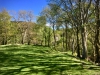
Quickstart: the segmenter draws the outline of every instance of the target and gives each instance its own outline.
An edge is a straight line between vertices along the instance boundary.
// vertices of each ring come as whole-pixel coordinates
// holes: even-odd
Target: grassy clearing
[[[46,47],[39,46],[35,46],[29,45],[31,46],[26,45],[12,46],[7,45],[5,46],[0,46],[0,75],[100,75],[100,67],[93,65],[91,63],[76,59],[76,58],[72,56],[68,53],[64,53],[55,51],[52,51],[50,48]],[[83,63],[85,64],[82,64]]]

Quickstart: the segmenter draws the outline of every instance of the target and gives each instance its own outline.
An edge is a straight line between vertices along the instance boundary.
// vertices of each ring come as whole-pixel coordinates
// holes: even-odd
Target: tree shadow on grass
[[[73,60],[71,59],[75,57],[73,57],[67,54],[66,55],[62,54],[56,54],[58,53],[53,54],[49,52],[48,48],[36,46],[35,47],[33,46],[27,46],[29,47],[25,46],[19,47],[15,46],[17,47],[7,47],[7,49],[5,50],[1,49],[3,50],[0,50],[0,75],[31,75],[29,74],[38,75],[66,75],[68,74],[63,72],[68,71],[73,71],[75,69],[76,71],[80,71],[84,69],[83,68],[81,63],[82,62]],[[93,69],[94,71],[94,68]]]

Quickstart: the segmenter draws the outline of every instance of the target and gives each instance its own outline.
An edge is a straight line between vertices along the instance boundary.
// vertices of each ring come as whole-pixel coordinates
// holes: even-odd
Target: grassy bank
[[[69,54],[70,53],[64,53],[55,51],[50,49],[51,48],[39,46],[35,46],[29,45],[31,46],[25,45],[21,45],[17,46],[17,45],[15,46],[7,45],[5,46],[0,46],[0,75],[99,75],[100,73],[100,67],[98,66],[92,65],[91,63],[87,62],[77,59]]]

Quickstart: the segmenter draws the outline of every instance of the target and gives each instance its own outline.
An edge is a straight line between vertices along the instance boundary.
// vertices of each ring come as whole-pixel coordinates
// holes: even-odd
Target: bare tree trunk
[[[23,36],[22,35],[21,44],[24,44],[23,40]]]
[[[72,44],[72,56],[74,54],[75,48],[75,39],[73,37]]]
[[[82,27],[81,31],[82,41],[82,49],[83,47],[82,52],[82,58],[85,59],[87,58],[87,38],[86,27]]]
[[[56,45],[56,37],[54,28],[54,24],[53,23],[53,28],[54,40],[54,48]]]
[[[28,41],[28,45],[30,45],[30,38]]]
[[[48,47],[50,47],[50,29],[49,27],[49,31],[48,35],[49,33],[48,38]]]
[[[98,0],[96,0],[95,9],[96,7],[95,13],[96,11],[96,27],[95,40],[94,42],[95,46],[95,52],[96,58],[95,62],[98,62],[96,63],[100,62],[100,56],[99,52],[100,54],[99,47],[100,43],[99,42],[99,33],[100,25],[99,12],[100,14],[99,9],[99,3],[100,1]]]
[[[24,44],[24,33],[21,33],[21,44]]]
[[[80,47],[79,42],[79,38],[78,33],[79,35],[79,30],[77,26],[77,57],[81,58],[80,57]]]
[[[29,30],[28,33],[28,37],[27,35],[28,39],[27,37],[28,43],[29,46],[31,42],[30,37]]]
[[[63,34],[63,52],[64,50],[65,45],[64,47],[65,40],[64,37],[64,31]]]
[[[44,34],[45,46],[47,45],[47,41],[46,32],[46,27],[44,27]]]
[[[68,28],[66,23],[66,30],[65,28],[66,36],[66,52],[68,48],[68,40],[67,42],[68,38],[67,30]]]
[[[27,31],[27,40],[29,46],[31,42],[30,36],[30,32],[29,29],[30,31],[29,27],[30,25],[29,23],[26,29],[25,34],[25,36]]]
[[[69,35],[68,40],[68,50],[71,50],[72,47],[70,46],[72,45],[71,42],[71,37]]]
[[[89,9],[91,5],[91,1],[93,0],[90,0],[88,6],[86,7],[84,6],[86,1],[85,2],[81,0],[79,0],[79,11],[80,19],[80,23],[79,23],[81,27],[81,31],[82,43],[82,57],[83,59],[87,59],[88,54],[87,51],[87,37],[86,26],[83,24],[87,23],[86,24],[88,23],[88,18],[90,17],[87,17],[88,13],[88,9]]]
[[[7,36],[6,34],[5,39],[5,45],[8,43]]]
[[[6,45],[7,43],[7,37],[5,36],[3,36],[2,41],[2,45]]]
[[[46,34],[45,37],[45,47],[47,45],[46,42]]]
[[[5,41],[3,36],[2,41],[2,45],[6,44],[4,43]]]
[[[96,62],[100,62],[100,56],[99,52],[100,54],[99,47],[99,31],[100,25],[99,27],[100,23],[100,20],[98,20],[97,23],[96,31],[95,38],[95,51],[96,55],[95,53],[96,57]]]

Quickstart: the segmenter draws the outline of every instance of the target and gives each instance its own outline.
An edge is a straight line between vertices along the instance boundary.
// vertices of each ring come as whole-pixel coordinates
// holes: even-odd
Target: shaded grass
[[[100,67],[93,65],[91,63],[81,60],[77,59],[68,53],[65,53],[54,51],[47,47],[38,46],[34,46],[30,45],[31,46],[25,45],[12,45],[14,46],[10,45],[11,46],[7,45],[5,46],[0,46],[0,75],[99,75],[100,73]]]

